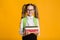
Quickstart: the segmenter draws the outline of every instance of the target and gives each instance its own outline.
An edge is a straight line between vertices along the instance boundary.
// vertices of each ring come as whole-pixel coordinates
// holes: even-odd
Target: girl
[[[21,23],[20,32],[22,36],[22,39],[25,40],[37,40],[37,35],[39,35],[40,31],[39,27],[38,14],[36,6],[33,4],[25,4],[24,6],[23,4],[22,12],[22,16]],[[25,31],[25,27],[28,26],[37,26],[38,28],[38,33],[26,33]],[[29,35],[26,35],[27,34]]]

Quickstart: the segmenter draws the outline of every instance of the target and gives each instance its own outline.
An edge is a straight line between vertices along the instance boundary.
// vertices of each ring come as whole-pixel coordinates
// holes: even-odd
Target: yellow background
[[[20,34],[19,35],[20,25],[21,13],[23,4],[32,3],[36,5],[38,9],[39,13],[40,29],[40,36],[38,36],[38,40],[60,40],[60,11],[59,13],[60,9],[60,2],[59,4],[60,1],[58,0],[0,0],[0,40],[23,40],[20,38],[22,38]]]

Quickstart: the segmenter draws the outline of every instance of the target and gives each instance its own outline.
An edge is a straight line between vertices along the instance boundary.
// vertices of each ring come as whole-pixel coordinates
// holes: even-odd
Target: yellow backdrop
[[[38,40],[59,40],[60,38],[60,17],[59,12],[60,14],[59,10],[60,12],[60,7],[59,3],[60,5],[59,0],[0,0],[0,40],[23,40],[20,38],[22,38],[20,34],[19,33],[20,27],[20,23],[22,8],[23,4],[32,3],[36,5],[38,9],[39,14],[40,28],[40,36],[38,36]]]

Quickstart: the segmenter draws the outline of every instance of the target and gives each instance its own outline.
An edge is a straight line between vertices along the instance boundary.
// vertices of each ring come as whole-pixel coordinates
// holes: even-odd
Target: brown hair
[[[27,7],[30,5],[32,5],[33,6],[35,11],[34,14],[35,17],[38,18],[38,14],[36,6],[34,4],[24,4],[22,8],[22,18],[24,18],[26,14],[27,10]]]

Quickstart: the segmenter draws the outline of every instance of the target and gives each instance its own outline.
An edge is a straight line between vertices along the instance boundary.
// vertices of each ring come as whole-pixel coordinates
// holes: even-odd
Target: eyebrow
[[[29,10],[34,10],[32,9],[26,9]]]

